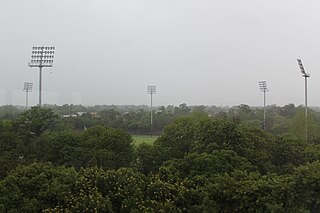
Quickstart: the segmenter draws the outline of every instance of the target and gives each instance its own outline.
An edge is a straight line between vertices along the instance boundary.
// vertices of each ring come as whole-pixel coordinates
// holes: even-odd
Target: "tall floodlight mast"
[[[307,78],[310,77],[310,74],[306,73],[304,67],[302,63],[302,61],[299,57],[297,60],[303,77],[305,78],[305,137],[307,141],[308,139],[308,120],[307,113],[308,109],[307,100]]]
[[[24,82],[24,87],[23,91],[27,92],[26,93],[26,108],[28,108],[28,93],[32,91],[33,85],[33,83],[29,82]]]
[[[42,90],[42,68],[45,67],[52,67],[53,63],[53,62],[55,47],[43,46],[36,46],[32,47],[32,53],[31,60],[29,63],[29,67],[39,67],[39,105],[41,108],[42,100],[42,94],[41,96]]]
[[[150,116],[151,114],[150,119],[150,124],[152,128],[153,122],[153,100],[152,98],[153,94],[156,94],[156,86],[154,86],[148,85],[147,88],[147,93],[150,94],[151,98],[151,109]]]
[[[266,128],[266,92],[268,92],[267,85],[266,86],[266,81],[259,81],[259,85],[260,91],[264,93],[264,111],[263,126],[265,130]]]

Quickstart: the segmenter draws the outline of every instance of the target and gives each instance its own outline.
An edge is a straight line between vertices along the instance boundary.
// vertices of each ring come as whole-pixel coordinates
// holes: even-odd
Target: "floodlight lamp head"
[[[44,46],[36,46],[32,47],[32,54],[31,59],[38,59],[36,60],[32,60],[29,62],[29,66],[32,67],[52,67],[54,55],[54,47]],[[47,59],[51,59],[52,60],[47,60]],[[52,51],[49,51],[50,50]]]
[[[263,92],[267,92],[268,91],[266,83],[266,81],[259,81],[259,87],[262,93]]]
[[[297,59],[298,63],[299,66],[303,77],[308,78],[306,77],[310,77],[310,74],[306,73],[306,72],[303,65],[302,60],[299,58]]]
[[[147,93],[150,94],[156,94],[156,86],[152,85],[148,85],[147,88]]]
[[[31,92],[33,87],[33,83],[31,82],[24,82],[24,87],[23,91],[30,92]]]

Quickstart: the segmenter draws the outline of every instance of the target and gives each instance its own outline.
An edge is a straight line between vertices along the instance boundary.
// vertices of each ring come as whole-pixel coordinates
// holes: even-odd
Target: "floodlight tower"
[[[24,82],[24,87],[23,91],[27,92],[26,93],[26,108],[28,108],[28,93],[32,91],[33,85],[33,83],[29,82]]]
[[[151,98],[151,110],[150,114],[151,114],[150,121],[151,127],[153,124],[153,108],[152,110],[153,104],[152,95],[155,94],[156,94],[156,86],[154,86],[148,85],[147,88],[147,93],[150,94]]]
[[[310,74],[306,73],[304,67],[302,63],[302,61],[299,57],[297,60],[303,77],[305,78],[305,137],[307,141],[308,139],[308,122],[307,113],[308,109],[307,100],[307,78],[310,77]]]
[[[32,53],[31,60],[29,63],[29,67],[39,67],[39,105],[41,108],[42,95],[41,97],[42,87],[42,68],[45,67],[52,67],[53,63],[53,62],[55,47],[43,46],[35,46],[33,47],[32,48]]]
[[[267,85],[266,86],[266,81],[259,81],[259,83],[260,91],[264,93],[264,111],[263,126],[265,130],[266,128],[266,92],[268,92]]]

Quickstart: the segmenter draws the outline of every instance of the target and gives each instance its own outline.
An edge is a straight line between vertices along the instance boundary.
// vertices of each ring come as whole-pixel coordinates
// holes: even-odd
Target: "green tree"
[[[174,123],[170,125],[165,128],[163,133],[160,138],[155,141],[155,145],[160,147],[164,149],[167,154],[170,158],[183,158],[184,156],[192,151],[192,144],[194,143],[197,125],[198,120],[193,117],[182,117],[177,119]]]
[[[271,162],[272,164],[276,166],[275,171],[278,173],[284,174],[288,173],[292,173],[294,168],[303,164],[304,162],[303,150],[305,149],[306,145],[305,141],[297,140],[299,139],[294,139],[287,137],[280,137],[276,139],[270,144],[270,153],[272,153]]]
[[[236,170],[249,171],[255,171],[257,170],[246,158],[240,157],[232,150],[221,150],[215,152],[211,154],[205,153],[197,154],[199,153],[194,153],[187,155],[182,159],[176,159],[165,162],[163,166],[160,169],[160,174],[165,177],[179,178],[180,179],[187,178],[191,178],[197,176],[210,176],[214,174],[221,173],[230,173]]]
[[[293,176],[295,185],[294,187],[295,193],[295,202],[300,208],[306,212],[310,212],[315,213],[320,211],[320,162],[316,160],[315,162],[307,164],[296,169]]]
[[[159,169],[159,168],[166,159],[168,159],[164,150],[160,147],[156,145],[152,145],[144,143],[138,145],[135,149],[135,158],[134,167],[140,172],[146,175],[150,173],[157,173]]]
[[[174,110],[174,116],[177,117],[181,116],[185,116],[189,114],[191,110],[185,103],[183,103],[178,106],[180,107],[175,107]]]
[[[51,109],[36,107],[32,107],[31,109],[27,111],[22,113],[16,121],[16,128],[19,128],[25,130],[31,134],[34,134],[35,136],[39,136],[51,127],[57,118],[57,116]]]
[[[35,147],[36,157],[39,161],[47,162],[49,161],[56,165],[76,166],[78,165],[76,153],[76,149],[81,147],[81,141],[79,132],[67,131],[62,132],[52,132],[41,135],[35,142],[36,143]]]
[[[101,126],[97,126],[88,129],[83,133],[82,138],[82,142],[84,147],[88,150],[90,150],[91,158],[88,165],[95,166],[101,166],[108,169],[113,169],[122,167],[129,166],[133,159],[133,141],[132,137],[128,133],[123,130],[118,129],[106,128]]]
[[[91,168],[81,169],[78,174],[77,178],[72,185],[72,189],[65,197],[66,202],[63,203],[52,208],[47,208],[44,212],[108,212],[112,213],[112,205],[108,197],[104,197],[98,187],[101,183],[101,178],[103,178],[105,171],[101,169],[95,168]]]
[[[304,162],[313,163],[311,162],[319,161],[320,159],[320,144],[311,144],[307,146],[306,146],[302,153],[303,154]]]
[[[19,166],[8,174],[4,179],[0,181],[0,202],[3,206],[6,212],[38,212],[44,209],[64,204],[66,195],[71,191],[71,185],[75,180],[76,176],[76,172],[73,168],[55,167],[49,164],[34,163],[26,166]]]
[[[294,186],[292,178],[289,176],[280,176],[274,175],[262,176],[258,173],[249,173],[239,170],[229,174],[219,174],[211,178],[202,188],[203,191],[206,195],[205,206],[210,207],[215,209],[215,212],[299,212],[299,207],[295,204],[293,191]]]

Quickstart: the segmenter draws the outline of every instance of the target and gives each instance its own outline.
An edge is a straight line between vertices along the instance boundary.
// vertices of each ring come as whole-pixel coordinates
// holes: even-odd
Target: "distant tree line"
[[[52,110],[58,117],[59,122],[54,128],[82,131],[85,129],[98,125],[125,130],[132,134],[149,134],[160,135],[166,126],[170,124],[179,117],[187,116],[195,113],[208,115],[210,117],[232,121],[236,122],[240,122],[248,126],[257,127],[263,127],[263,109],[260,107],[253,107],[243,104],[232,107],[202,106],[188,106],[184,103],[177,106],[172,105],[157,107],[154,109],[153,120],[153,126],[150,125],[150,109],[144,105],[139,106],[129,105],[122,106],[108,105],[102,105],[87,107],[79,105],[65,105],[61,106],[53,105],[45,105],[44,108]],[[266,130],[274,135],[283,136],[287,135],[295,137],[304,138],[304,124],[305,120],[304,115],[304,107],[300,106],[294,106],[294,104],[288,104],[282,107],[272,105],[267,107]],[[320,137],[320,108],[310,108],[308,116],[309,137],[312,139]],[[11,120],[16,119],[21,112],[25,111],[24,109],[11,106],[2,106],[0,109],[0,120]]]

